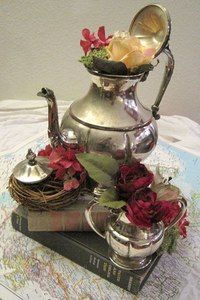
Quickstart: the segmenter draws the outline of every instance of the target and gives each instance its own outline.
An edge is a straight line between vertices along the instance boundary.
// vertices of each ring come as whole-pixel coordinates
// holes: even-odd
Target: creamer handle
[[[174,219],[165,229],[165,231],[171,228],[175,225],[176,225],[179,220],[180,222],[180,220],[184,215],[186,211],[187,207],[187,202],[183,197],[181,198],[173,201],[175,202],[179,202],[181,205],[180,211],[179,213]]]
[[[100,236],[105,239],[105,233],[102,233],[97,227],[93,220],[92,215],[92,211],[95,206],[99,204],[96,202],[92,202],[88,208],[86,208],[85,212],[85,216],[88,223],[91,228]]]

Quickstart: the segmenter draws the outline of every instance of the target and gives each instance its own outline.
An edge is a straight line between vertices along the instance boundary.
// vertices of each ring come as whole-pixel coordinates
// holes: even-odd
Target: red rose
[[[134,193],[130,202],[126,207],[127,210],[126,215],[130,222],[140,227],[145,228],[149,228],[154,224],[152,223],[157,223],[161,221],[163,222],[165,226],[168,226],[179,213],[180,209],[178,202],[166,201],[167,200],[161,201],[157,201],[157,194],[149,188],[145,188]],[[182,227],[183,232],[185,227]]]
[[[180,210],[180,205],[179,207],[178,202],[167,201],[163,200],[164,201],[156,201],[154,207],[155,212],[154,219],[155,222],[163,221],[164,225],[167,226],[169,225],[178,214]]]
[[[142,164],[138,162],[135,162],[131,165],[121,165],[119,169],[119,176],[118,178],[116,187],[119,194],[122,198],[126,198],[126,199],[130,198],[131,194],[135,192],[137,190],[142,188],[147,187],[152,183],[154,177],[153,173],[149,172],[146,167]]]
[[[127,204],[127,209],[126,216],[129,220],[132,223],[140,227],[149,228],[152,226],[152,222],[154,217],[154,206],[156,199],[157,196],[155,192],[154,192],[149,188],[144,188],[133,195],[131,200],[129,204]]]

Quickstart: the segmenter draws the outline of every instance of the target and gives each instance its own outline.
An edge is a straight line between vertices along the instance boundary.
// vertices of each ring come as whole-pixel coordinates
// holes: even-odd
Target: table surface
[[[10,221],[11,212],[17,205],[10,197],[7,190],[7,180],[17,162],[23,159],[29,146],[36,152],[47,142],[47,112],[46,105],[41,101],[35,101],[5,100],[0,103],[0,189],[0,238],[1,242],[0,253],[0,299],[86,299],[133,299],[134,296],[90,272],[32,240],[13,230]],[[200,132],[199,125],[189,119],[178,116],[163,117],[159,125],[161,139],[155,149],[146,162],[152,164],[158,163],[163,166],[164,175],[173,175],[175,185],[180,187],[184,195],[188,198],[190,226],[188,230],[188,239],[179,239],[177,250],[172,256],[164,254],[142,290],[135,299],[153,299],[157,300],[164,299],[200,299],[200,193]],[[60,100],[59,105],[60,115],[66,110],[66,102]]]

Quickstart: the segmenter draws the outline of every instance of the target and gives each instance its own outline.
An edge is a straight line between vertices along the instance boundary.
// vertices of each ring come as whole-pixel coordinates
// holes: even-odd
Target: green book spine
[[[106,254],[108,250],[107,243],[96,235],[95,233],[61,232],[38,232],[28,231],[28,225],[27,218],[18,214],[13,211],[11,218],[13,228],[18,231],[56,252],[73,261],[83,267],[105,279],[122,288],[134,294],[137,294],[144,284],[157,262],[159,257],[155,256],[150,267],[144,270],[136,271],[136,272],[124,270],[117,267],[111,262]],[[93,248],[92,248],[93,244],[97,245]]]

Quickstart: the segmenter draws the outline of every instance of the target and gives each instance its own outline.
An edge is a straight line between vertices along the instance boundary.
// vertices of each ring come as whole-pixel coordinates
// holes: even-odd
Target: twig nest
[[[43,182],[34,184],[29,184],[23,183],[17,180],[12,174],[10,177],[8,187],[10,194],[14,200],[31,210],[44,211],[55,210],[59,210],[63,209],[76,201],[80,192],[83,188],[83,184],[77,188],[70,191],[65,191],[63,188],[63,182],[59,180],[55,180],[55,176],[53,174]]]

